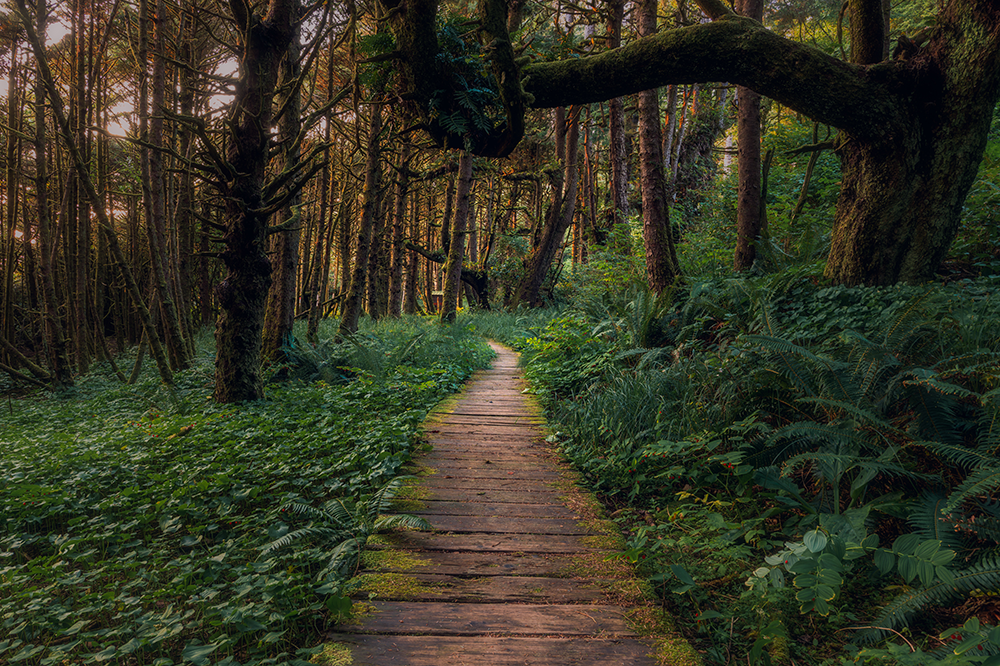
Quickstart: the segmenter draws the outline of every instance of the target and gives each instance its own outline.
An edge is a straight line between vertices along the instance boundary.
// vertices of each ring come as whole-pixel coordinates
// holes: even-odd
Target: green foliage
[[[304,664],[320,634],[343,610],[338,563],[351,561],[353,546],[344,546],[340,560],[300,531],[295,537],[304,547],[265,550],[265,546],[297,532],[309,510],[288,507],[322,507],[339,521],[329,524],[358,546],[366,534],[407,520],[381,517],[395,478],[409,459],[418,426],[429,408],[489,359],[489,349],[466,330],[439,330],[436,325],[409,320],[366,333],[360,344],[387,351],[409,349],[393,358],[401,364],[355,371],[353,380],[270,382],[266,400],[236,406],[211,403],[212,349],[202,348],[193,369],[177,374],[177,389],[164,388],[150,369],[135,386],[122,386],[107,369],[79,378],[73,391],[12,400],[0,431],[0,661],[32,663],[134,663]],[[421,330],[429,348],[420,351],[410,344]]]
[[[459,313],[459,322],[467,325],[471,331],[490,340],[494,340],[518,350],[524,349],[527,345],[526,341],[534,337],[554,318],[559,314],[557,309],[519,308],[515,311],[501,310],[484,311],[480,310],[466,311]]]
[[[280,510],[309,520],[309,524],[291,531],[279,537],[263,548],[261,555],[265,556],[288,546],[299,540],[304,540],[331,547],[329,563],[317,574],[321,582],[331,579],[335,582],[355,575],[362,550],[371,536],[396,529],[416,529],[429,530],[433,528],[424,518],[403,514],[386,515],[392,510],[392,502],[408,477],[396,477],[370,495],[363,495],[357,498],[338,498],[332,499],[317,507],[297,501],[290,502]]]
[[[996,502],[1000,369],[997,302],[987,279],[932,287],[852,288],[818,286],[813,268],[806,267],[759,278],[718,279],[692,285],[668,303],[619,287],[579,303],[533,335],[524,358],[535,392],[545,396],[558,443],[596,489],[624,515],[636,519],[626,556],[644,568],[659,590],[693,612],[706,652],[721,662],[740,649],[777,663],[783,650],[816,656],[769,626],[775,616],[790,636],[809,631],[819,646],[844,642],[848,626],[925,627],[936,605],[958,605],[974,589],[993,594],[1000,529],[1000,503]],[[718,594],[737,603],[720,604],[702,587],[735,578],[747,585]],[[738,647],[732,644],[733,626],[748,639]],[[674,569],[684,561],[685,578]]]
[[[430,117],[450,133],[466,136],[474,144],[482,137],[490,135],[506,118],[499,96],[497,83],[489,67],[488,52],[479,42],[475,30],[466,33],[464,18],[456,16],[445,18],[440,17],[437,36],[439,51],[436,57],[436,63],[444,78],[438,83],[444,87],[435,90],[429,103]]]

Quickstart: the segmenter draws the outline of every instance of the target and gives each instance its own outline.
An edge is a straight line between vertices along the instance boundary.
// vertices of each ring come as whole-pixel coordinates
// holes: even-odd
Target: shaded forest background
[[[344,332],[355,330],[361,312],[375,319],[422,311],[452,318],[459,296],[480,307],[534,305],[568,297],[556,288],[560,278],[594,257],[628,259],[643,275],[639,132],[640,95],[566,109],[528,111],[525,138],[508,159],[482,159],[432,146],[395,90],[390,37],[375,5],[320,3],[290,7],[298,16],[275,70],[273,116],[260,147],[267,153],[264,177],[232,172],[235,130],[247,105],[239,104],[240,17],[216,2],[75,2],[25,7],[35,34],[45,36],[41,63],[14,10],[3,16],[0,67],[8,89],[3,103],[0,262],[0,362],[5,381],[59,386],[130,345],[148,348],[165,381],[190,363],[195,332],[216,322],[234,265],[254,252],[265,251],[263,359],[280,361],[294,319],[306,320],[311,341],[322,317],[338,316]],[[732,271],[735,236],[737,87],[720,83],[670,86],[655,99],[677,273],[695,276]],[[768,271],[797,262],[821,262],[827,249],[839,175],[832,130],[765,99],[760,116],[763,163],[763,232],[754,254],[735,257],[737,268]],[[575,57],[635,40],[640,33],[640,6],[613,2],[591,5],[556,2],[517,5],[510,21],[525,60]],[[498,111],[485,74],[487,50],[470,37],[472,6],[443,5],[436,26],[442,57],[460,63],[453,81],[441,82],[460,106],[436,120],[470,137]],[[963,230],[942,272],[966,276],[996,272],[995,141],[969,201]],[[763,20],[770,29],[837,55],[844,53],[846,37],[839,2],[769,2]],[[259,199],[252,213],[265,222],[257,238],[234,238],[234,183],[252,182]],[[890,38],[916,34],[934,19],[935,2],[913,1],[893,7]],[[703,21],[697,7],[682,2],[653,8],[658,29]],[[227,393],[217,375],[217,400],[259,397],[259,387]],[[538,247],[548,244],[551,256],[537,272]]]

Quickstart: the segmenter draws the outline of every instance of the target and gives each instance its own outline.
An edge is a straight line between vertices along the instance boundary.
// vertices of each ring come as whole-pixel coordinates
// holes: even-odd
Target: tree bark
[[[575,212],[578,184],[578,170],[577,166],[580,106],[572,108],[565,118],[564,126],[557,136],[563,134],[565,160],[561,180],[561,186],[555,190],[553,202],[541,231],[538,243],[527,261],[526,272],[518,286],[513,298],[513,305],[522,303],[532,306],[540,304],[540,293],[543,282],[563,241],[565,232],[571,223]],[[557,137],[557,143],[561,142]]]
[[[734,257],[734,271],[745,271],[752,267],[756,257],[756,244],[760,237],[762,214],[761,187],[761,152],[760,95],[751,89],[743,86],[737,86],[738,117],[737,122],[738,168],[737,220],[737,239]],[[763,0],[738,0],[737,9],[742,15],[758,21],[762,20]]]
[[[250,5],[240,0],[230,0],[230,8],[242,35],[238,78],[229,123],[229,140],[225,164],[220,164],[225,205],[224,249],[220,255],[228,273],[216,289],[220,311],[216,324],[216,364],[214,397],[217,402],[228,403],[260,399],[264,396],[261,372],[261,335],[266,296],[271,283],[271,266],[266,254],[268,217],[263,198],[271,128],[272,106],[281,62],[293,37],[293,23],[296,19],[293,0],[269,0],[264,15],[256,14]]]
[[[625,127],[624,105],[621,96],[609,100],[609,154],[611,202],[609,218],[606,223],[606,231],[626,220],[629,213],[628,190],[629,174]],[[608,48],[617,50],[622,44],[622,26],[624,15],[624,0],[611,0],[608,6],[609,15],[608,24]]]
[[[466,246],[466,227],[469,215],[470,197],[473,174],[473,156],[469,151],[463,151],[459,160],[459,170],[455,209],[450,246],[448,253],[441,319],[442,323],[451,323],[455,321],[460,297],[460,282]]]
[[[175,298],[168,275],[169,257],[166,235],[166,185],[163,161],[163,118],[165,107],[165,31],[168,24],[164,0],[156,0],[155,43],[151,89],[152,116],[147,105],[146,63],[148,59],[145,45],[146,17],[149,0],[143,0],[140,6],[140,93],[140,139],[145,145],[142,152],[141,165],[143,175],[142,184],[146,217],[146,230],[154,281],[163,315],[167,351],[173,370],[186,369],[190,364],[188,350]]]
[[[339,328],[342,334],[354,334],[358,329],[366,285],[373,226],[377,203],[377,190],[380,177],[380,147],[379,139],[382,121],[381,105],[373,104],[370,110],[371,116],[368,136],[363,201],[353,268]]]
[[[651,290],[658,294],[670,287],[680,275],[680,271],[670,228],[668,203],[660,127],[659,98],[656,88],[639,93],[639,131],[643,233],[646,261],[647,282]],[[641,0],[638,5],[640,36],[655,34],[657,25],[657,0]]]
[[[400,149],[399,164],[396,173],[394,204],[392,222],[390,280],[388,312],[388,316],[397,318],[402,314],[403,292],[403,265],[406,252],[402,244],[403,240],[403,231],[405,223],[407,195],[409,187],[409,166],[411,143],[405,139]]]
[[[278,213],[277,221],[283,228],[271,237],[273,281],[266,300],[262,339],[262,357],[273,362],[285,360],[283,349],[291,337],[294,322],[301,222],[301,194],[295,193]],[[301,160],[300,144],[297,139],[301,128],[299,77],[301,73],[298,18],[301,13],[300,0],[286,0],[292,4],[292,37],[282,62],[278,83],[279,90],[278,105],[284,111],[278,120],[279,126],[277,140],[281,148],[281,172],[296,168]]]

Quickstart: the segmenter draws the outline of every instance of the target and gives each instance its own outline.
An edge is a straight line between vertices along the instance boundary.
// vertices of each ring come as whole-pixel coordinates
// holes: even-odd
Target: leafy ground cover
[[[473,322],[518,348],[534,391],[543,397],[561,445],[630,534],[626,556],[644,571],[710,664],[748,663],[1000,664],[1000,465],[1000,306],[993,278],[931,286],[879,288],[823,287],[807,267],[760,278],[710,280],[658,298],[635,288],[596,293],[528,328],[482,314]]]
[[[457,389],[473,370],[486,364],[492,353],[482,340],[465,330],[408,320],[365,332],[349,343],[290,346],[291,364],[276,369],[265,400],[237,407],[211,403],[211,346],[204,343],[195,368],[177,375],[177,389],[164,389],[150,371],[135,386],[120,385],[109,371],[80,377],[71,392],[8,401],[0,428],[0,659],[10,663],[227,664],[305,664],[318,635],[345,608],[341,585],[351,566],[331,562],[331,550],[303,539],[299,548],[266,547],[309,527],[309,505],[332,513],[342,534],[364,537],[376,526],[368,508],[384,505],[387,484],[402,472],[414,446],[416,428],[432,405]]]

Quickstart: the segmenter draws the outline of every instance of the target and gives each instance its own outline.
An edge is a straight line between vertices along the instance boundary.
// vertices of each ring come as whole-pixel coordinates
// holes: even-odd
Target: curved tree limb
[[[890,87],[895,70],[893,63],[867,67],[844,63],[815,48],[780,37],[752,19],[728,15],[713,22],[669,30],[635,41],[621,48],[584,58],[534,64],[525,68],[524,88],[534,99],[532,107],[543,108],[595,102],[670,84],[726,81],[743,85],[825,124],[844,129],[860,137],[875,139],[891,135],[905,120],[905,114]]]

